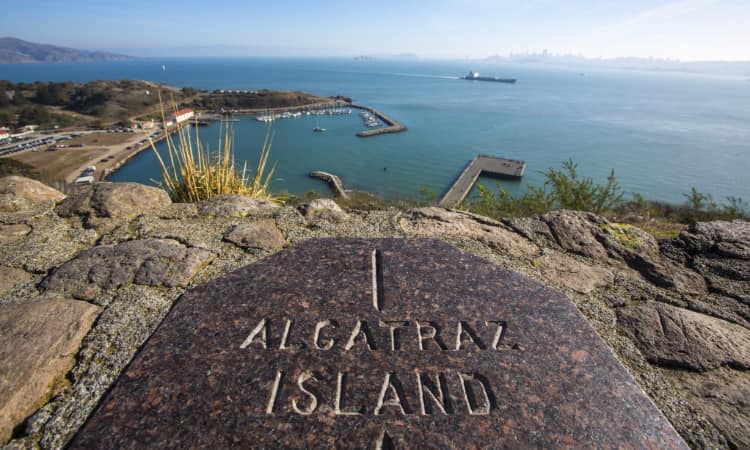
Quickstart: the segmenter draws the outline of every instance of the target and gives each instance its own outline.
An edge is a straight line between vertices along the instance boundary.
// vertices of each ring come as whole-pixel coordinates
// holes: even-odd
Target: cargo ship
[[[506,78],[490,77],[482,76],[477,72],[471,71],[465,76],[460,78],[465,80],[480,81],[500,82],[505,83],[516,83],[516,78]]]

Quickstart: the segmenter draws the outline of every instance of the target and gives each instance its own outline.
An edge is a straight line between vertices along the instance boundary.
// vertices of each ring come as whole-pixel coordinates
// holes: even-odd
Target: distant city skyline
[[[28,1],[6,0],[0,18],[0,34],[30,41],[77,48],[115,50],[139,56],[337,56],[414,54],[426,58],[479,58],[525,52],[581,55],[590,58],[640,57],[694,61],[750,61],[750,3],[746,0],[632,0],[628,2],[617,0],[528,0],[523,2],[500,0],[416,0],[408,2],[385,0],[375,3],[356,0],[323,0],[312,2],[281,0],[260,3],[235,1],[213,2],[186,0],[180,3],[164,3],[140,0],[97,2],[86,0],[37,0],[31,8]]]

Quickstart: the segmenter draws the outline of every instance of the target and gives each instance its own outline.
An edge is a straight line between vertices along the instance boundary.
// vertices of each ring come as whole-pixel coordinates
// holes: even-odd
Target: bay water
[[[267,58],[205,59],[148,59],[139,61],[13,65],[0,65],[0,78],[17,82],[110,79],[144,79],[172,85],[209,89],[270,89],[299,90],[323,96],[342,95],[350,97],[357,103],[372,106],[407,126],[407,132],[364,138],[354,135],[366,127],[354,110],[351,116],[327,116],[277,120],[273,126],[274,140],[270,160],[279,162],[271,190],[301,194],[310,189],[327,191],[323,182],[308,178],[309,171],[322,170],[340,175],[347,187],[375,192],[390,198],[419,196],[422,189],[441,195],[475,154],[486,154],[527,161],[527,173],[521,182],[501,182],[514,195],[522,192],[526,183],[542,184],[541,172],[570,158],[578,163],[580,174],[604,182],[611,167],[625,192],[638,192],[650,199],[679,203],[693,186],[720,201],[731,195],[750,200],[750,83],[747,79],[716,75],[562,67],[468,61]],[[255,166],[266,127],[249,115],[234,123],[237,158]],[[110,176],[109,180],[148,182],[161,176],[153,152],[144,151]],[[470,69],[486,75],[518,78],[517,84],[509,84],[459,80]],[[201,140],[216,149],[219,125],[213,124],[199,129]],[[324,134],[311,131],[317,124],[327,129]],[[483,183],[492,185],[495,181],[482,179]]]

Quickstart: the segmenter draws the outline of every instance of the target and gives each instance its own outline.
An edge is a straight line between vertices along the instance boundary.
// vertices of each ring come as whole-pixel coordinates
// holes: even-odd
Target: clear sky
[[[637,56],[694,60],[750,60],[750,0],[368,0],[247,0],[241,1],[185,0],[181,1],[137,0],[3,0],[0,16],[0,34],[32,41],[88,49],[140,49],[149,54],[189,53],[235,55],[321,56],[378,55],[413,53],[423,57],[462,58],[547,50],[554,53],[570,53],[593,57]]]

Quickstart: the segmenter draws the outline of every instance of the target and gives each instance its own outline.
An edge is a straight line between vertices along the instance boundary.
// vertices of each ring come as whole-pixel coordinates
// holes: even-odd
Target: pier
[[[518,179],[524,176],[526,163],[522,161],[507,159],[484,155],[477,155],[466,167],[441,199],[438,205],[445,208],[452,208],[464,200],[481,174],[505,178],[513,178]]]
[[[357,133],[357,137],[370,137],[382,134],[402,132],[408,128],[379,111],[371,107],[352,104],[351,107],[362,110],[368,111],[374,115],[380,120],[387,125],[386,127],[376,128],[362,131]]]
[[[319,171],[310,172],[309,176],[313,178],[317,178],[327,182],[337,195],[343,198],[348,198],[348,195],[345,191],[343,183],[339,177],[330,173]]]

